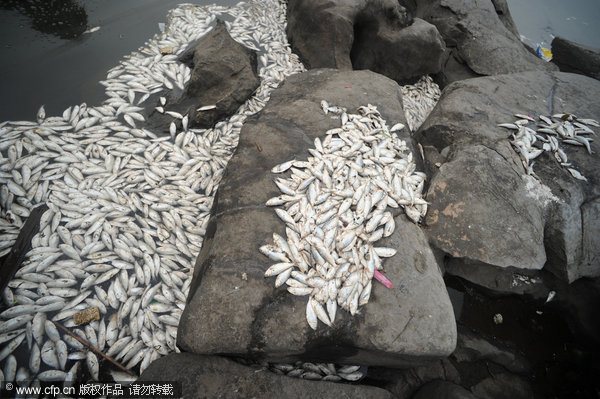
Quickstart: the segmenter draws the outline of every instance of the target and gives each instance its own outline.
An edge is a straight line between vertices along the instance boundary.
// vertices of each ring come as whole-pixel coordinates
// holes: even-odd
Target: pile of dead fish
[[[353,365],[337,366],[332,363],[318,363],[302,362],[300,361],[293,364],[281,363],[268,364],[268,369],[277,374],[304,379],[338,382],[343,381],[357,381],[366,376],[366,366]]]
[[[272,170],[273,174],[291,171],[288,178],[279,178],[274,182],[284,195],[267,200],[267,206],[282,206],[274,210],[286,226],[286,238],[273,234],[274,245],[264,245],[259,250],[275,263],[265,273],[265,277],[276,276],[275,287],[287,284],[287,289],[292,295],[309,296],[306,308],[306,318],[311,328],[317,329],[318,319],[330,327],[334,322],[338,305],[353,315],[369,300],[374,273],[383,269],[382,258],[394,256],[396,249],[374,246],[376,241],[393,233],[395,226],[393,214],[385,209],[389,206],[393,208],[403,207],[408,217],[416,223],[427,213],[427,202],[421,197],[426,174],[416,171],[411,152],[404,141],[399,139],[396,132],[405,128],[401,123],[389,128],[374,105],[360,106],[358,114],[351,114],[322,100],[321,105],[325,113],[339,114],[341,127],[328,130],[323,141],[316,137],[307,161],[292,160],[276,166]]]
[[[108,98],[101,106],[90,107],[83,104],[69,108],[60,116],[47,117],[42,106],[35,122],[5,122],[0,125],[0,243],[3,255],[9,251],[32,207],[43,202],[50,208],[41,218],[40,232],[32,239],[32,248],[2,296],[8,308],[0,313],[0,361],[4,361],[3,380],[37,384],[41,381],[64,381],[68,385],[78,380],[106,378],[106,363],[71,336],[56,329],[56,321],[100,351],[137,373],[158,357],[175,350],[177,328],[192,277],[192,267],[202,244],[210,208],[224,168],[237,144],[240,129],[246,117],[262,108],[272,91],[286,76],[304,70],[291,51],[285,35],[285,5],[269,0],[242,4],[233,8],[214,6],[201,7],[185,4],[171,11],[166,29],[109,71],[104,83]],[[165,137],[143,128],[145,105],[153,108],[159,104],[144,104],[152,94],[186,85],[190,75],[189,68],[177,60],[177,56],[193,41],[210,32],[212,22],[219,14],[232,17],[229,27],[233,38],[260,49],[266,53],[259,72],[262,82],[255,95],[228,120],[206,130],[184,129]],[[84,326],[76,326],[71,316],[88,307],[99,307],[101,317]],[[163,54],[160,49],[170,45],[172,54]],[[131,378],[119,373],[115,379]]]
[[[585,147],[589,154],[592,153],[590,143],[594,139],[588,136],[596,134],[589,126],[600,127],[599,123],[592,119],[577,118],[574,114],[557,113],[549,117],[540,114],[538,122],[533,116],[521,114],[515,114],[519,119],[512,123],[502,123],[497,126],[518,131],[513,133],[511,143],[520,156],[524,167],[529,175],[535,176],[533,169],[534,159],[546,152],[551,152],[560,165],[567,168],[573,177],[580,180],[588,181],[568,160],[567,155],[560,144],[566,144]]]
[[[432,78],[428,76],[423,76],[413,85],[409,85],[401,86],[402,98],[404,111],[409,128],[413,133],[420,127],[439,100],[441,93],[438,85],[434,83]]]

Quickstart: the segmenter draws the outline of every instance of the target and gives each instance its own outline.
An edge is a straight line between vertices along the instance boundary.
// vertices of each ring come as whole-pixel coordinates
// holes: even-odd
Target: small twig
[[[85,340],[73,333],[61,324],[55,321],[52,321],[56,326],[62,330],[67,334],[74,338],[87,347],[91,350],[95,352],[102,357],[107,360],[114,365],[130,375],[135,377],[135,374],[110,357],[106,355],[98,349]]]
[[[259,152],[262,152],[262,148],[259,144],[258,142],[255,142],[256,147]]]

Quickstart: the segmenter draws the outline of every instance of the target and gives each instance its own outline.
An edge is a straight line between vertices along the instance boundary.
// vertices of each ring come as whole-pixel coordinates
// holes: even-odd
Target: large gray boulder
[[[506,0],[491,0],[497,15],[500,20],[509,31],[519,40],[521,40],[517,27],[511,15],[508,4]]]
[[[305,321],[306,297],[293,297],[283,287],[274,289],[272,279],[264,279],[264,272],[272,263],[257,249],[270,240],[273,232],[284,235],[284,223],[279,220],[273,209],[265,206],[266,200],[279,194],[270,170],[273,166],[290,159],[305,160],[315,137],[322,137],[326,130],[339,126],[339,120],[323,113],[319,104],[321,100],[353,110],[367,103],[375,104],[388,123],[405,122],[400,89],[394,81],[369,71],[314,70],[291,77],[277,90],[261,113],[247,121],[242,130],[238,147],[227,168],[219,189],[202,250],[197,260],[187,305],[181,318],[178,334],[178,345],[183,350],[201,354],[227,354],[264,360],[288,362],[299,359],[347,364],[377,365],[398,367],[420,364],[426,360],[448,356],[455,348],[456,328],[451,304],[435,258],[421,229],[398,212],[395,217],[396,229],[393,235],[381,241],[381,245],[395,247],[399,253],[385,261],[385,274],[396,286],[391,290],[374,281],[371,299],[355,318],[341,309],[332,328],[321,324],[314,332]],[[409,135],[405,132],[403,138],[410,142]]]
[[[555,71],[557,66],[542,60],[527,50],[521,41],[505,0],[404,0],[400,1],[386,0],[289,0],[287,34],[293,49],[308,68],[369,69],[383,74],[404,84],[415,80],[425,74],[436,74],[438,83],[444,86],[452,82],[469,78],[534,70]]]
[[[198,43],[193,52],[193,67],[189,84],[186,89],[186,97],[191,98],[198,107],[212,105],[217,105],[214,110],[203,111],[191,110],[191,126],[206,128],[211,127],[217,120],[231,114],[250,97],[260,84],[260,80],[257,73],[257,60],[256,53],[231,38],[223,21],[218,20],[216,28]]]
[[[445,89],[439,103],[416,134],[417,140],[426,147],[439,166],[428,163],[432,176],[427,198],[431,203],[426,221],[428,234],[434,245],[450,256],[445,270],[493,289],[493,280],[474,271],[481,267],[537,270],[543,267],[568,282],[584,277],[600,276],[600,242],[598,214],[600,159],[596,142],[592,142],[591,155],[582,147],[563,144],[571,164],[587,178],[587,182],[576,179],[547,152],[537,158],[533,169],[540,180],[527,176],[519,158],[509,143],[512,131],[496,125],[518,119],[512,114],[547,115],[568,111],[582,118],[600,119],[600,103],[589,100],[600,96],[600,82],[580,75],[556,72],[548,73],[537,71],[495,76],[456,82]],[[525,278],[536,277],[527,272]]]
[[[494,75],[532,70],[556,70],[555,66],[547,63],[529,52],[520,41],[507,7],[502,1],[480,0],[426,0],[417,2],[415,16],[423,19],[435,25],[445,41],[446,46],[449,50],[449,55],[442,72],[439,77],[439,82],[444,86],[452,82],[470,77]]]
[[[334,0],[325,2],[308,0],[293,0],[288,2],[287,16],[287,36],[294,53],[298,54],[304,65],[309,69],[322,68],[335,68],[345,70],[353,69],[350,57],[354,35],[353,20],[358,12],[357,1],[353,0]],[[362,0],[358,3],[362,5],[366,2]]]
[[[402,5],[392,0],[332,0],[325,2],[318,0],[294,0],[289,2],[287,34],[292,47],[306,66],[311,68],[368,69],[382,74],[402,83],[414,82],[423,75],[439,73],[445,52],[445,45],[435,26],[420,19],[413,20]]]
[[[412,24],[402,29],[397,29],[386,25],[371,27],[370,23],[357,30],[351,56],[354,69],[368,69],[391,78],[402,84],[408,83],[425,74],[441,72],[443,56],[446,50],[444,42],[435,26],[419,18],[415,18]]]
[[[482,145],[474,145],[460,150],[451,161],[444,163],[432,180],[427,196],[431,206],[426,219],[430,236],[440,249],[472,267],[477,267],[478,263],[491,264],[500,267],[517,267],[527,269],[540,269],[545,265],[543,205],[529,195],[527,186],[520,174],[500,153]]]
[[[136,382],[169,381],[181,382],[183,398],[272,398],[276,397],[287,398],[323,398],[336,399],[341,396],[350,398],[357,397],[379,398],[384,399],[394,397],[388,392],[379,388],[367,386],[318,381],[312,381],[278,375],[269,371],[265,368],[245,366],[223,357],[213,356],[204,356],[185,353],[167,355],[153,362],[142,374]]]

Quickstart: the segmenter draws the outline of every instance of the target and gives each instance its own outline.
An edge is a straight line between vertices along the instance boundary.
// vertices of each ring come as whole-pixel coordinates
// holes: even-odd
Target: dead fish
[[[42,123],[46,117],[46,114],[45,109],[43,104],[39,109],[37,113],[37,119],[38,123]]]
[[[100,30],[100,26],[96,26],[91,28],[87,30],[86,29],[83,33],[82,31],[82,34],[90,34],[95,32],[99,30]]]
[[[86,358],[86,363],[89,371],[92,377],[95,381],[98,381],[99,377],[99,365],[98,360],[95,354],[88,350]]]
[[[571,168],[567,168],[569,172],[570,172],[572,176],[579,180],[588,181],[586,177],[581,174],[580,172],[575,169]]]
[[[206,105],[208,106],[204,106],[197,108],[196,112],[197,111],[201,111],[199,112],[211,110],[214,109],[218,108],[217,107],[216,105]]]

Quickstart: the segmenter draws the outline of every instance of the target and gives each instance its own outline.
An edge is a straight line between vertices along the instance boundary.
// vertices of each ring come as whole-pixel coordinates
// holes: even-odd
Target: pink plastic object
[[[394,287],[394,285],[382,274],[377,270],[375,270],[374,275],[375,278],[379,281],[385,286],[390,289]]]

